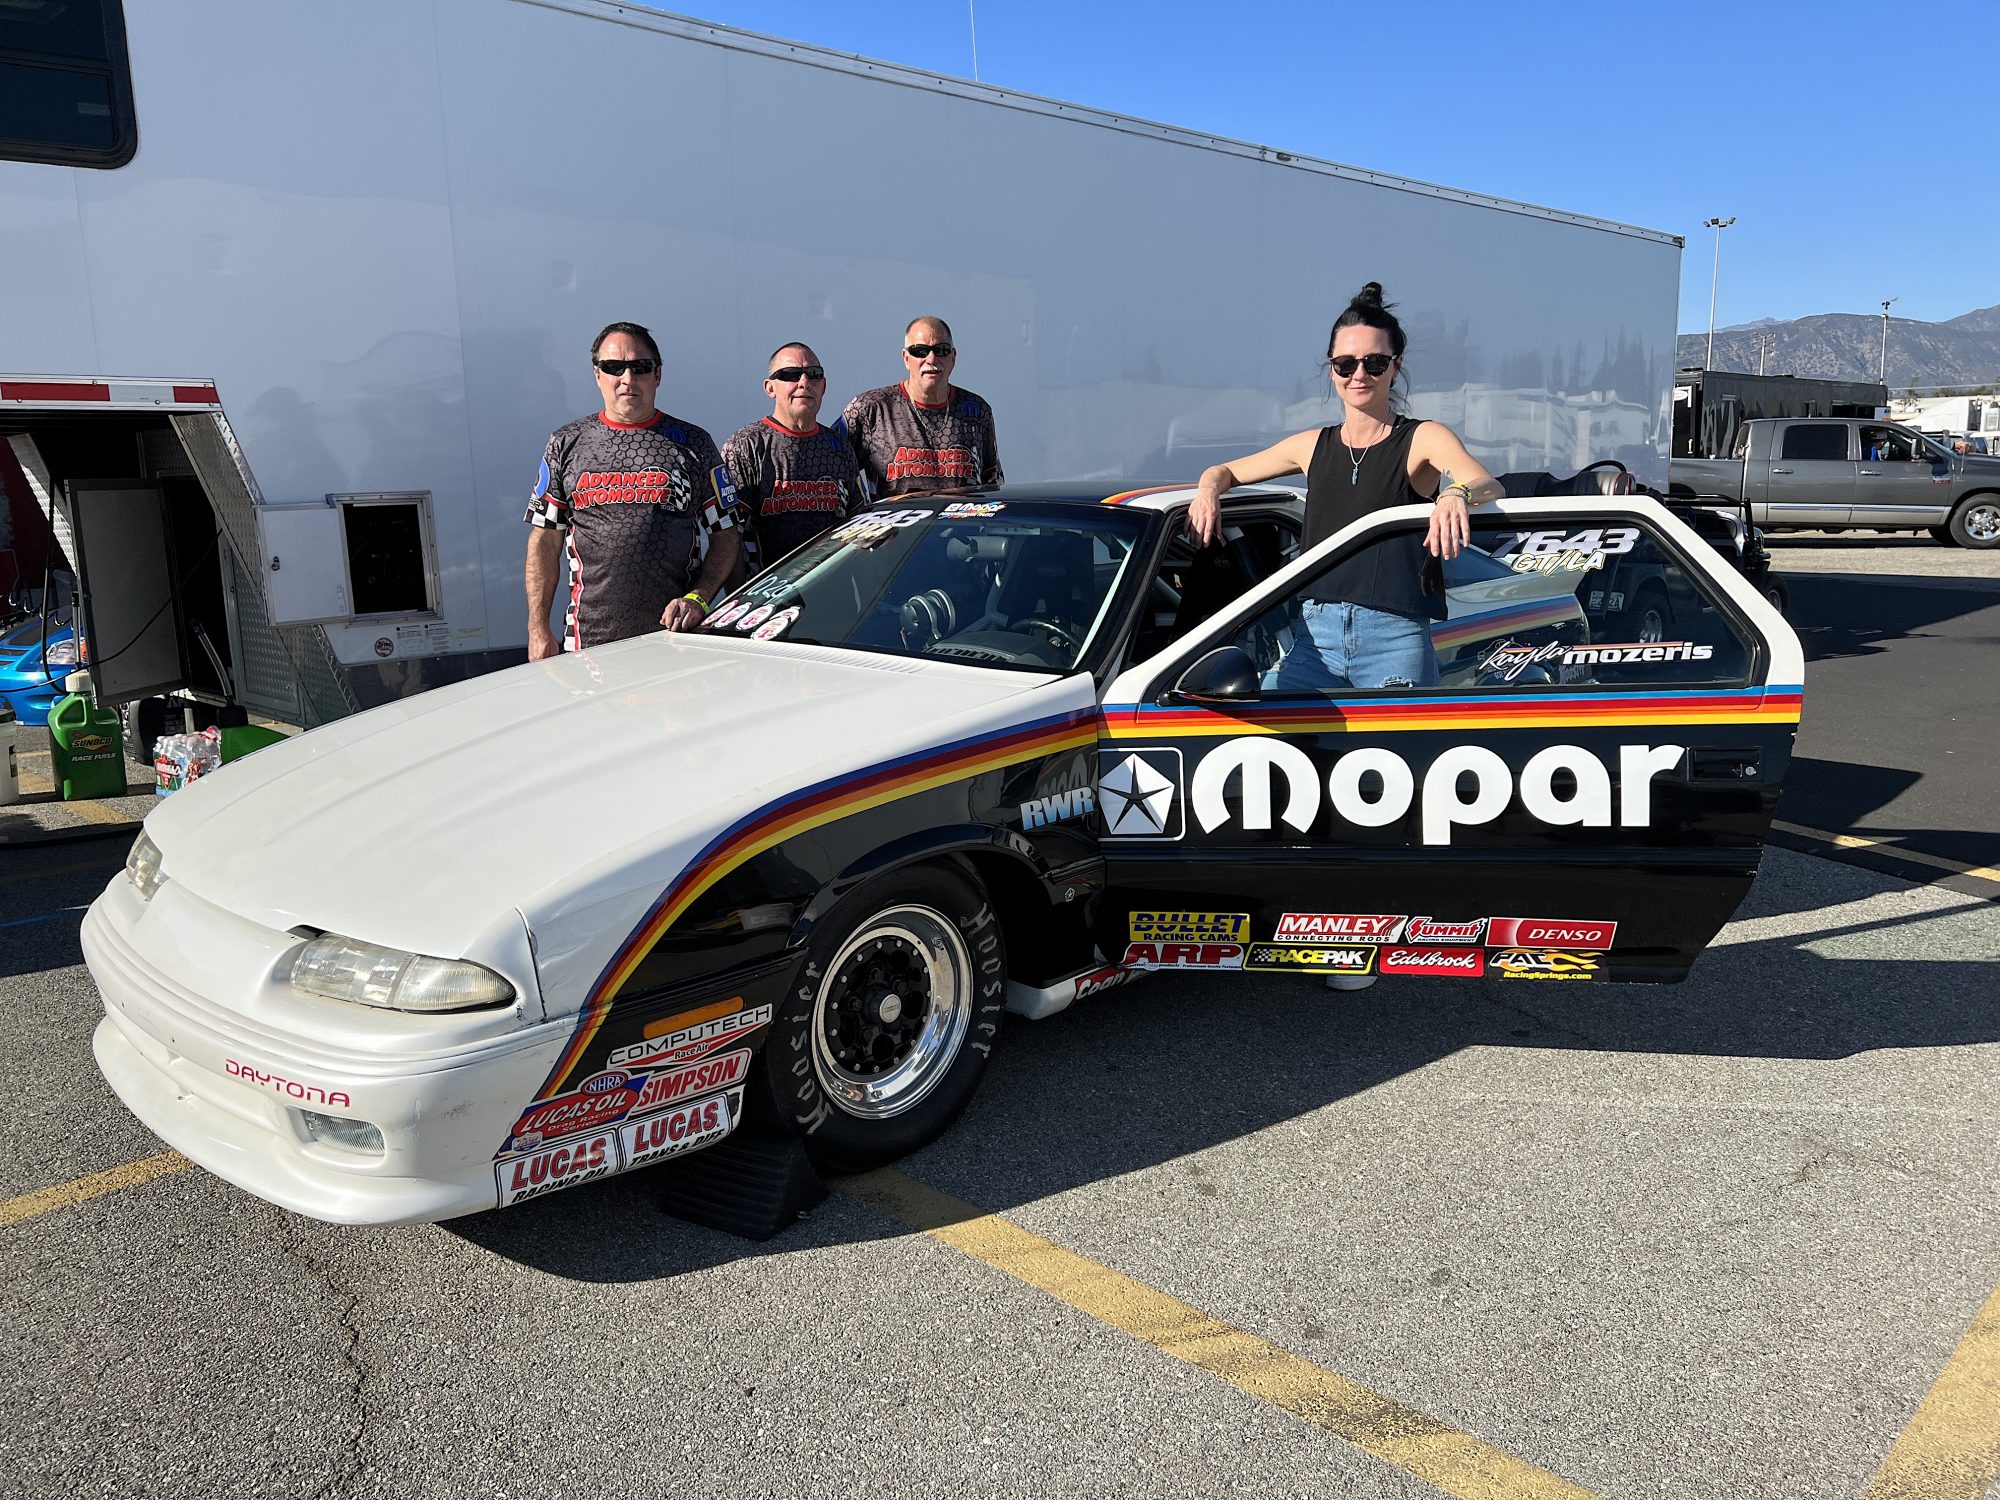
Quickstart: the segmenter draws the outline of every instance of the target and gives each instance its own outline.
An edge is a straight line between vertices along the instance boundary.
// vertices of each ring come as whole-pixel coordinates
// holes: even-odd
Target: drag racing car
[[[1705,542],[1655,501],[1634,495],[1517,499],[1478,508],[1469,551],[1428,578],[1442,686],[1282,694],[1274,672],[1299,638],[1300,608],[1328,568],[1426,525],[1427,506],[1384,511],[1303,552],[1300,496],[1274,487],[1229,494],[1219,544],[1189,543],[1186,487],[1111,494],[1065,485],[899,499],[840,524],[720,600],[698,633],[648,635],[438,689],[307,733],[221,769],[162,803],[83,925],[84,955],[106,1003],[94,1050],[115,1092],[166,1142],[218,1175],[303,1214],[349,1223],[430,1220],[492,1209],[698,1150],[745,1128],[791,1133],[829,1170],[880,1164],[934,1138],[971,1098],[1010,1012],[1038,1018],[1138,976],[1199,971],[1249,986],[1338,975],[1577,983],[1680,981],[1748,889],[1786,772],[1802,698],[1801,648],[1779,614]],[[1689,601],[1668,639],[1607,638],[1589,601],[1609,568],[1641,564]]]

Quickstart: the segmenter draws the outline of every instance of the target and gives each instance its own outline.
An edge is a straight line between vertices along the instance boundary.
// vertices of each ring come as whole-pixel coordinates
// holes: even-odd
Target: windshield
[[[1143,526],[1143,517],[1118,510],[983,500],[864,512],[798,550],[720,604],[702,628],[709,633],[789,640],[1039,672],[1072,670],[1100,631]]]

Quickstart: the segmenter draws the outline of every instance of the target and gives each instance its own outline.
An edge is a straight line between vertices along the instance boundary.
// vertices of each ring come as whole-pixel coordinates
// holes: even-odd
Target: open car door
[[[1104,693],[1097,795],[1108,881],[1094,933],[1106,957],[1129,966],[1305,973],[1393,973],[1578,980],[1677,982],[1741,902],[1754,876],[1788,765],[1802,698],[1803,654],[1786,621],[1697,534],[1644,496],[1499,501],[1473,513],[1471,547],[1425,584],[1440,685],[1287,690],[1278,685],[1280,666],[1302,638],[1303,607],[1332,565],[1426,526],[1427,506],[1385,511],[1337,534],[1167,647],[1117,673]]]

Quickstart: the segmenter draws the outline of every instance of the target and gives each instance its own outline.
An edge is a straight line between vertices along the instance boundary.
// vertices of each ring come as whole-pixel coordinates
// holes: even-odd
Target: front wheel
[[[815,1163],[831,1170],[864,1170],[904,1156],[939,1135],[971,1100],[998,1035],[1005,992],[1005,952],[1001,928],[979,884],[950,867],[926,866],[880,877],[846,896],[816,925],[791,994],[778,1011],[761,1061],[765,1091],[783,1126],[802,1137]]]
[[[2000,494],[1980,494],[1965,498],[1951,516],[1947,528],[1951,541],[1962,547],[1984,549],[2000,546]]]

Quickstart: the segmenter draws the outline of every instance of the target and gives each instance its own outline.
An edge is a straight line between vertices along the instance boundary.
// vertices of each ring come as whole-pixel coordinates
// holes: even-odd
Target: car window
[[[717,605],[702,627],[705,633],[796,640],[880,653],[938,658],[1000,668],[1041,672],[1071,670],[1107,625],[1109,607],[1145,523],[1141,515],[1108,508],[939,499],[889,505],[862,513],[794,552]]]
[[[1513,691],[1580,686],[1655,687],[1744,684],[1754,659],[1751,640],[1723,606],[1708,578],[1688,567],[1649,526],[1626,516],[1599,520],[1567,516],[1538,523],[1511,518],[1475,518],[1470,548],[1441,566],[1423,550],[1421,529],[1389,531],[1313,575],[1238,631],[1230,641],[1252,659],[1266,698],[1339,696],[1359,691]],[[1408,569],[1417,575],[1407,594],[1427,613],[1378,621],[1340,609],[1341,581],[1364,578],[1393,594]],[[1376,640],[1411,633],[1430,665],[1393,661],[1370,679]],[[1323,681],[1314,660],[1331,669]]]
[[[1843,423],[1792,423],[1784,429],[1780,458],[1792,460],[1846,461],[1849,457],[1848,438],[1849,428]]]
[[[1127,657],[1132,662],[1146,659],[1208,621],[1213,615],[1297,559],[1300,540],[1298,521],[1293,517],[1225,515],[1219,545],[1196,548],[1183,528],[1177,526],[1164,550],[1142,605],[1140,621]]]

